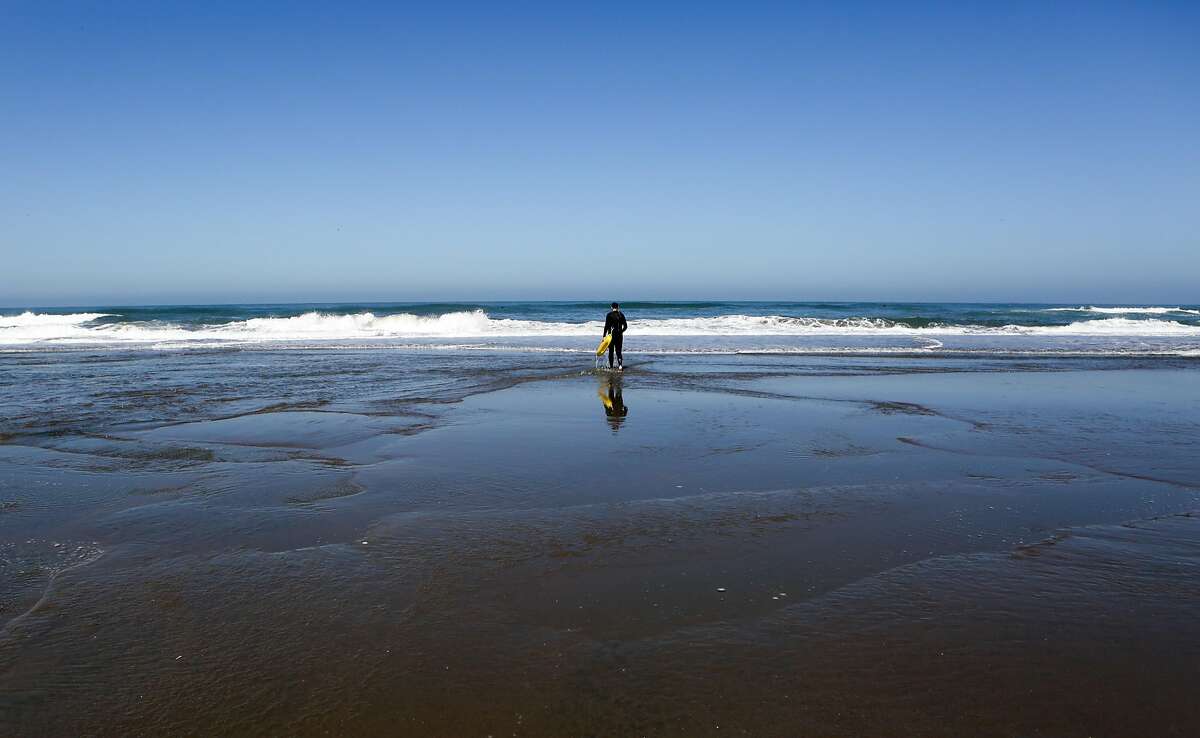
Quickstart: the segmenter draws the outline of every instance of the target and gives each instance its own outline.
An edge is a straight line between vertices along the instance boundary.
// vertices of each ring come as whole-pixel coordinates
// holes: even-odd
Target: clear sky
[[[1200,302],[1200,2],[869,3],[462,3],[70,2],[9,0],[0,4],[0,305],[317,300],[711,298]]]

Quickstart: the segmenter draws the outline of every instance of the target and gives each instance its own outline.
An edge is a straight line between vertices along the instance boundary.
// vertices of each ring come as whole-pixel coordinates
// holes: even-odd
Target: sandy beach
[[[0,454],[4,626],[0,636],[0,732],[10,735],[292,734],[557,735],[1189,735],[1200,717],[1192,692],[1200,663],[1200,628],[1192,607],[1200,594],[1200,399],[1194,363],[1121,360],[984,361],[772,356],[642,357],[623,376],[591,371],[572,356],[482,356],[473,370],[434,352],[397,359],[386,352],[262,352],[8,357],[8,383],[20,408],[22,381],[74,387],[78,402],[49,411],[32,402],[13,412]],[[299,376],[285,396],[258,377]],[[115,382],[148,377],[141,390]]]

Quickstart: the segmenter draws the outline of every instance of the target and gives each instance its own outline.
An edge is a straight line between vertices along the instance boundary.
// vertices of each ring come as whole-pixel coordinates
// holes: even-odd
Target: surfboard
[[[597,356],[602,355],[608,348],[612,340],[613,334],[609,333],[603,338],[595,352]]]

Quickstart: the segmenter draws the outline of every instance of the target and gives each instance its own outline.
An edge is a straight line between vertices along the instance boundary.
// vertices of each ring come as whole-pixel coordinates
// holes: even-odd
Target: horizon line
[[[61,304],[0,304],[0,310],[59,310],[93,308],[167,308],[190,307],[223,307],[401,305],[478,305],[483,306],[501,304],[576,304],[595,303],[600,306],[607,306],[614,301],[610,299],[505,299],[469,300],[447,298],[406,300],[388,299],[359,299],[336,300],[237,302],[93,303]],[[823,305],[832,304],[885,304],[908,305],[938,304],[949,305],[1037,305],[1060,306],[1084,305],[1100,307],[1136,306],[1141,307],[1166,307],[1168,302],[1075,300],[1063,302],[1020,300],[966,300],[816,299],[732,299],[710,298],[674,299],[637,298],[617,301],[621,305],[644,303],[665,305],[703,303],[746,304],[766,303]],[[1174,301],[1175,306],[1190,306],[1194,303]]]

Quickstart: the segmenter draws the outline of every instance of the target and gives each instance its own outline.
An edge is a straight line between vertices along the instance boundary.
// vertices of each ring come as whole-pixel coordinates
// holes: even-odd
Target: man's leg
[[[613,342],[610,343],[608,350],[608,359],[609,369],[613,368],[614,364],[614,353],[616,346],[616,339],[614,336]]]
[[[615,346],[618,368],[623,368],[623,336],[618,334],[612,345]]]

